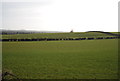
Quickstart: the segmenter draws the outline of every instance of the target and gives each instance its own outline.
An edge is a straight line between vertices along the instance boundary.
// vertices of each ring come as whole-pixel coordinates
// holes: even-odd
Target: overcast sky
[[[4,2],[2,2],[2,14],[0,10],[0,15],[2,15],[2,27],[0,27],[1,28],[6,29],[25,30],[33,30],[44,31],[42,30],[51,31],[69,31],[72,29],[77,32],[92,31],[118,31],[118,1],[120,0],[4,0]]]

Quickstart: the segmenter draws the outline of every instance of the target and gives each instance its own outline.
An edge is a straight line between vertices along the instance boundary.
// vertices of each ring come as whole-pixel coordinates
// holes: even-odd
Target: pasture
[[[102,33],[96,32],[77,32],[73,33],[41,33],[27,34],[21,34],[7,35],[2,35],[2,39],[29,39],[36,38],[34,39],[39,38],[75,38],[88,37],[95,37],[93,38],[98,37],[114,37],[114,36]],[[117,34],[117,32],[116,32],[112,32],[110,33]]]
[[[117,73],[118,75],[118,39],[108,39],[106,40],[94,40],[74,41],[55,41],[27,42],[2,42],[3,47],[3,56],[2,54],[3,60],[3,70],[5,69],[11,72],[16,75],[21,79],[96,79],[116,79],[118,78]],[[4,35],[3,38],[6,38]],[[17,35],[13,35],[13,37],[15,36]]]

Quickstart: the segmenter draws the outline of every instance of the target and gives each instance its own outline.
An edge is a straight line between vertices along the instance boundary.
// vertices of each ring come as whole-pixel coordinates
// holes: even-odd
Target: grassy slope
[[[102,37],[106,36],[110,36],[112,35],[103,34],[103,33],[89,32],[78,32],[74,33],[44,33],[30,34],[22,34],[8,35],[3,35],[2,37],[5,39],[10,39],[8,38],[12,39],[10,38],[15,39],[17,38],[18,39],[24,38],[22,39],[27,38],[73,38],[86,37],[98,37],[102,36]]]
[[[112,79],[117,78],[117,61],[118,51],[117,47],[118,43],[117,40],[111,39],[113,40],[97,40],[73,41],[52,41],[32,42],[3,42],[3,69],[7,69],[11,71],[15,74],[19,76],[19,78],[34,79],[51,79],[49,78],[55,79],[74,78],[86,79],[95,78],[100,78]]]

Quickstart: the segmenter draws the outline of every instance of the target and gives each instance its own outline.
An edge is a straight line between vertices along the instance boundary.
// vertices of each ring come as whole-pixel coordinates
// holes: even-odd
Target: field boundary
[[[59,41],[66,40],[64,41],[71,40],[96,40],[109,39],[119,39],[120,37],[120,36],[117,36],[113,37],[89,37],[75,38],[38,38],[24,39],[0,39],[0,41]]]
[[[119,81],[119,79],[19,79],[21,80],[15,79],[11,79],[9,80],[5,79],[2,81]]]

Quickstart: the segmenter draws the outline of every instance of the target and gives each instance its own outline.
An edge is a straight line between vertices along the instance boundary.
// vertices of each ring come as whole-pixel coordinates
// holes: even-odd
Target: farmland
[[[96,79],[117,79],[118,67],[118,39],[111,39],[105,40],[94,40],[74,41],[40,41],[28,42],[3,42],[3,70],[5,69],[16,75],[21,79]],[[10,37],[9,35],[3,36],[3,38],[7,38],[9,37],[18,38],[29,37],[25,35],[19,35],[21,36],[13,35]],[[55,35],[51,35],[50,39],[52,36],[55,37]],[[69,36],[74,37],[76,36],[69,35]],[[33,36],[35,37],[39,36],[37,35]],[[60,37],[58,36],[56,35],[56,37]]]
[[[22,34],[8,35],[3,35],[2,38],[5,39],[24,39],[29,38],[27,39],[36,38],[74,38],[87,37],[114,37],[112,35],[104,34],[105,33],[93,32],[77,32],[75,33],[42,33],[28,34]],[[112,32],[114,34],[118,34],[116,32]]]

